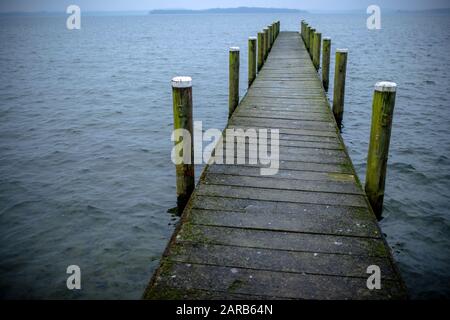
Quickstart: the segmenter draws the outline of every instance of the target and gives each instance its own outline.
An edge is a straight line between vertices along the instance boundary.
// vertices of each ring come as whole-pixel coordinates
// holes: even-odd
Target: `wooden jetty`
[[[406,290],[366,195],[358,179],[342,139],[315,65],[298,32],[280,32],[263,66],[229,120],[228,128],[278,128],[280,133],[280,170],[274,176],[260,176],[259,165],[207,165],[187,204],[182,216],[144,295],[144,299],[405,299]],[[381,289],[368,289],[367,282],[369,277],[368,268],[375,265],[381,270]]]

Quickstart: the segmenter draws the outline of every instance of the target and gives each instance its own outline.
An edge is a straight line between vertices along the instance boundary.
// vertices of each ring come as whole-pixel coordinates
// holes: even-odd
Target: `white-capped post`
[[[179,76],[172,79],[171,83],[172,87],[173,103],[174,130],[172,138],[176,145],[182,145],[180,149],[174,148],[176,154],[172,154],[172,159],[176,164],[176,181],[177,199],[178,213],[181,214],[188,201],[195,186],[193,157],[194,157],[193,139],[192,94],[192,81],[191,77]]]
[[[229,50],[229,119],[238,105],[239,101],[239,75],[240,55],[240,51],[239,47],[231,47]]]
[[[383,204],[388,157],[390,141],[393,113],[395,104],[396,90],[397,85],[393,82],[383,82],[376,83],[373,99],[372,112],[371,130],[369,147],[367,161],[367,166],[365,186],[366,193],[373,210],[377,217],[381,218],[383,208]]]

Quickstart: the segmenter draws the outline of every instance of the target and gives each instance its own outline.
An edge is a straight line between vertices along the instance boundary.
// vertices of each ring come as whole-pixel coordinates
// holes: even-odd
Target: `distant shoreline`
[[[306,10],[282,8],[243,7],[239,7],[237,8],[220,8],[199,10],[179,9],[157,9],[149,11],[147,10],[121,11],[82,11],[82,15],[89,16],[138,16],[159,15],[182,14],[190,15],[191,14],[254,14],[275,13],[296,14],[312,14],[316,15],[339,14],[366,14],[366,9],[338,10]],[[67,13],[63,11],[28,11],[7,11],[5,12],[0,12],[0,17],[14,17],[18,16],[33,17],[37,16],[50,17],[56,17],[67,16]],[[386,14],[412,15],[417,14],[444,15],[450,14],[450,8],[441,8],[439,9],[411,10],[393,9],[386,9],[382,12]]]
[[[307,13],[307,11],[298,9],[278,8],[249,7],[238,7],[236,8],[215,8],[199,10],[181,9],[159,9],[151,10],[148,14],[214,14],[225,14],[248,13]]]

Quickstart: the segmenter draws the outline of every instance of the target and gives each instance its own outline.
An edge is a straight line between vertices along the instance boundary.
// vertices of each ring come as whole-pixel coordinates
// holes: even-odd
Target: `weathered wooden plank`
[[[249,119],[242,117],[236,117],[234,116],[230,119],[229,123],[234,126],[238,125],[242,125],[250,127],[255,126],[265,126],[266,128],[287,129],[320,130],[327,131],[335,133],[336,129],[335,124],[328,121],[315,121],[297,120],[271,119],[257,118]]]
[[[285,232],[297,232],[321,234],[336,235],[343,235],[359,237],[380,237],[380,232],[373,220],[368,213],[363,210],[347,210],[344,214],[341,209],[335,213],[328,214],[329,210],[326,211],[319,208],[312,208],[312,204],[302,203],[301,207],[305,208],[299,212],[283,211],[280,208],[286,207],[282,204],[277,203],[273,211],[264,210],[262,211],[220,211],[220,207],[212,208],[211,203],[225,203],[224,198],[208,196],[208,204],[198,204],[203,207],[209,205],[209,209],[199,209],[195,208],[191,210],[192,223],[206,225],[256,229],[261,230],[269,230]],[[272,200],[266,200],[267,203]]]
[[[327,181],[350,182],[354,184],[356,180],[355,175],[351,174],[319,172],[309,171],[280,170],[279,170],[277,174],[269,177],[275,179],[298,180],[321,181]],[[212,174],[237,175],[259,177],[261,177],[260,173],[260,169],[257,167],[246,166],[226,165],[214,165],[209,168],[208,173]]]
[[[364,194],[360,187],[353,182],[355,181],[337,181],[303,180],[287,178],[282,178],[274,176],[254,176],[236,175],[214,174],[210,173],[202,180],[205,184],[210,185],[239,186],[246,187],[263,188],[283,190],[310,191],[325,192],[345,194],[357,194],[362,195]]]
[[[252,269],[294,273],[329,275],[345,277],[358,277],[367,279],[367,275],[366,271],[368,266],[373,265],[379,266],[384,279],[397,280],[395,273],[392,269],[390,262],[387,258],[329,253],[305,252],[300,251],[278,250],[263,248],[251,248],[239,246],[218,245],[205,243],[184,243],[174,245],[170,259],[172,261],[199,264]]]
[[[321,234],[291,232],[270,230],[263,230],[243,228],[205,225],[195,225],[195,230],[194,237],[192,234],[193,226],[182,228],[176,241],[179,242],[193,242],[198,243],[198,239],[204,239],[204,243],[246,247],[255,248],[261,248],[320,253],[329,253],[367,256],[388,257],[389,254],[384,243],[381,238],[361,237]]]
[[[164,293],[169,287],[179,295],[183,295],[184,290],[194,290],[198,289],[225,292],[232,294],[242,294],[265,295],[297,299],[401,299],[403,295],[402,288],[398,282],[386,280],[381,290],[369,290],[366,285],[366,279],[358,278],[302,274],[256,270],[250,269],[203,265],[171,262],[161,267],[166,269],[167,276],[157,279],[154,287],[150,289],[148,295],[152,296],[152,290]]]
[[[236,186],[230,186],[210,185],[200,184],[197,190],[197,194],[201,195],[220,196],[236,198],[259,200],[267,200],[283,202],[296,202],[316,204],[339,205],[361,207],[366,207],[367,204],[363,196],[359,195],[317,192],[298,191],[286,190],[280,190],[265,188],[242,187]]]

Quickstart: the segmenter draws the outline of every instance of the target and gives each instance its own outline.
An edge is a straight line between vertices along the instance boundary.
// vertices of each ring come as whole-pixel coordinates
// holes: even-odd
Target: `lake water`
[[[188,75],[193,78],[194,120],[202,120],[204,128],[224,128],[227,116],[228,46],[241,46],[241,97],[247,80],[247,39],[275,20],[281,20],[281,30],[298,30],[300,19],[304,18],[332,40],[332,61],[335,48],[349,47],[343,136],[360,178],[365,177],[365,159],[368,146],[373,85],[380,80],[392,80],[398,84],[386,189],[384,217],[381,224],[412,296],[416,298],[450,297],[450,216],[449,207],[450,173],[450,105],[448,95],[450,88],[450,15],[382,15],[382,30],[372,31],[366,28],[366,14],[328,15],[265,14],[117,16],[111,17],[82,17],[82,30],[70,31],[65,28],[65,17],[0,17],[0,298],[139,298],[158,263],[177,220],[166,211],[175,205],[175,171],[170,159],[172,119],[170,78],[177,75]],[[66,289],[66,267],[73,264],[80,265],[82,272],[82,290],[75,292]]]

